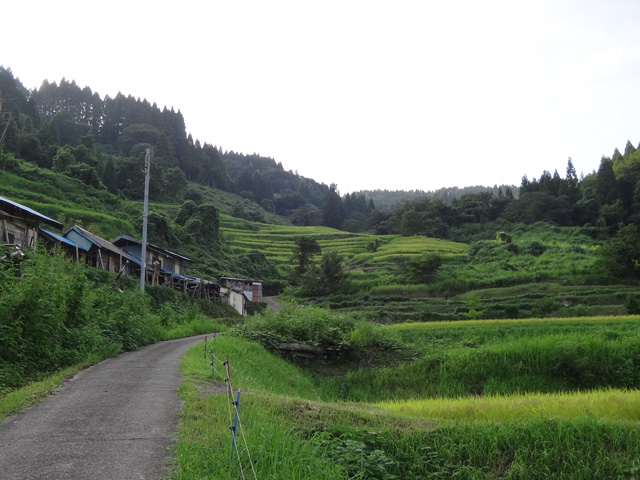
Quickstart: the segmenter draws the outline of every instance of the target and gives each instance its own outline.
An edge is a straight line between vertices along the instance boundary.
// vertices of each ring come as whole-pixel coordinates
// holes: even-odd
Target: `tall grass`
[[[62,257],[35,254],[18,269],[5,266],[0,269],[0,393],[5,393],[66,367],[92,359],[109,357],[154,341],[213,331],[217,324],[193,308],[180,309],[168,303],[157,309],[151,307],[150,296],[141,294],[136,288],[127,288],[127,280],[116,283],[115,276],[104,272],[96,276],[97,283],[89,278],[90,272]],[[218,321],[217,329],[225,327]]]
[[[304,372],[285,368],[264,349],[250,349],[247,341],[223,336],[215,340],[214,349],[224,357],[228,351],[236,370],[231,376],[244,382],[239,408],[243,433],[238,456],[242,462],[245,477],[254,478],[249,466],[249,453],[257,477],[278,479],[357,478],[399,479],[404,478],[469,479],[510,478],[514,479],[633,478],[640,469],[637,453],[640,447],[640,431],[636,425],[638,418],[638,393],[612,390],[559,395],[540,395],[398,402],[387,402],[377,405],[320,402],[295,396],[296,387],[289,388],[285,397],[278,394],[285,376],[309,392]],[[234,478],[240,476],[239,464],[231,462],[231,434],[228,428],[233,418],[233,409],[226,394],[212,393],[208,360],[203,357],[203,346],[197,346],[190,350],[182,363],[183,372],[188,375],[180,391],[185,400],[178,442],[174,448],[176,457],[172,478]],[[261,365],[268,365],[271,373],[249,374],[241,367],[246,358],[252,360],[251,370],[258,372]]]
[[[191,348],[181,361],[181,370],[185,375],[215,381],[223,381],[226,375],[225,368],[220,362],[225,362],[228,355],[231,368],[231,381],[233,386],[240,389],[284,395],[297,396],[310,399],[319,399],[319,394],[310,378],[301,370],[297,367],[276,356],[271,355],[259,344],[240,338],[230,336],[226,334],[218,337],[208,343],[208,349],[213,351],[215,357],[214,374],[217,368],[219,374],[214,377],[210,365],[210,352],[206,357],[209,361],[203,361],[204,354],[202,346]]]

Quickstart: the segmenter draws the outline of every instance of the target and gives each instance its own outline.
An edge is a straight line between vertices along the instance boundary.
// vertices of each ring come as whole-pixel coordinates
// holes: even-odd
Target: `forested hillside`
[[[640,152],[628,141],[623,154],[616,148],[612,157],[603,157],[598,170],[579,180],[572,160],[568,160],[565,175],[544,171],[540,177],[531,179],[523,176],[517,199],[511,188],[499,189],[497,194],[490,190],[472,194],[465,194],[451,202],[435,198],[427,197],[403,203],[391,212],[375,211],[371,219],[372,230],[379,234],[398,233],[404,235],[424,235],[466,242],[476,240],[492,238],[497,231],[510,229],[512,224],[523,223],[548,222],[557,226],[578,227],[595,238],[603,239],[616,233],[621,225],[631,224],[640,227]]]
[[[220,147],[194,139],[186,130],[184,118],[180,111],[119,93],[113,98],[107,95],[103,98],[89,87],[80,87],[73,81],[62,80],[58,83],[45,80],[39,88],[27,90],[9,69],[0,67],[0,128],[3,150],[42,168],[51,169],[126,198],[138,200],[142,197],[144,184],[142,170],[144,152],[147,147],[153,148],[150,194],[151,201],[173,202],[188,199],[199,201],[198,195],[187,181],[238,194],[260,205],[265,211],[281,215],[297,225],[323,225],[360,231],[367,229],[367,218],[374,206],[362,196],[348,195],[341,199],[336,185],[328,186],[285,170],[272,159],[223,151]],[[256,220],[242,208],[233,213],[239,217]]]
[[[408,202],[417,201],[425,198],[441,200],[446,203],[452,203],[464,196],[469,195],[491,192],[494,196],[498,196],[510,189],[516,197],[518,192],[518,188],[514,186],[501,185],[501,186],[494,185],[493,187],[478,186],[456,187],[445,187],[432,191],[415,190],[411,191],[368,190],[364,190],[357,193],[373,201],[377,209],[384,212],[390,212]]]
[[[191,242],[178,232],[186,227],[185,212],[191,214],[204,204],[211,204],[224,213],[245,220],[300,226],[325,226],[352,232],[368,232],[379,235],[426,236],[468,243],[495,239],[499,231],[506,235],[522,226],[542,222],[560,227],[577,227],[597,244],[618,237],[621,242],[633,242],[640,224],[640,154],[629,141],[622,152],[615,148],[612,157],[603,157],[598,171],[579,179],[570,158],[564,173],[544,171],[539,178],[523,178],[519,186],[469,187],[444,188],[433,192],[403,192],[369,191],[340,195],[337,184],[325,185],[287,170],[272,158],[223,150],[219,146],[194,140],[186,131],[184,118],[180,112],[122,94],[102,97],[88,87],[80,88],[74,81],[45,82],[38,88],[28,91],[9,69],[0,68],[0,168],[38,182],[46,176],[42,172],[51,171],[95,190],[102,203],[100,211],[128,210],[125,220],[138,222],[131,208],[117,204],[122,200],[141,200],[143,192],[142,164],[145,149],[150,146],[153,152],[150,199],[158,205],[156,214],[151,217],[156,239],[162,245],[191,250]],[[207,275],[224,270],[224,264],[216,267],[201,265],[200,272]],[[640,256],[634,250],[624,253],[631,266]],[[41,168],[40,172],[16,165],[17,159]],[[621,276],[634,279],[637,272],[630,267]]]

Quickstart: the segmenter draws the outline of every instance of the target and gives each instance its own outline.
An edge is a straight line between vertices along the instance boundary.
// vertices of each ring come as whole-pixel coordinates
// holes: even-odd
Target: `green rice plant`
[[[640,333],[636,317],[635,321],[619,322],[604,321],[587,323],[580,321],[564,323],[558,322],[518,324],[493,322],[486,326],[471,322],[458,322],[460,329],[450,325],[440,328],[436,324],[426,329],[390,326],[384,329],[398,332],[401,336],[396,339],[404,351],[413,352],[413,361],[407,362],[398,357],[399,363],[380,368],[351,370],[345,376],[325,379],[324,390],[334,398],[342,398],[354,401],[379,401],[389,399],[427,398],[536,392],[572,391],[607,387],[636,388],[640,387],[640,376],[634,366],[640,363]]]
[[[476,479],[499,478],[522,479],[580,479],[603,478],[633,478],[630,474],[637,465],[637,450],[640,446],[640,430],[634,426],[626,426],[616,422],[600,422],[591,418],[587,417],[570,421],[539,418],[523,422],[492,423],[458,423],[442,425],[435,429],[393,432],[386,431],[376,432],[372,435],[362,430],[345,434],[368,438],[374,447],[390,455],[393,461],[391,472],[399,478],[427,478],[446,479],[455,478]]]
[[[378,403],[374,406],[387,410],[423,418],[451,420],[462,422],[518,422],[541,418],[572,420],[586,417],[600,421],[612,421],[636,424],[640,421],[640,390],[605,389],[604,390],[573,392],[520,395],[516,394],[504,395],[484,395],[480,397],[417,399],[399,401],[393,400]]]
[[[614,324],[631,322],[640,324],[640,315],[632,315],[630,316],[620,316],[614,317],[610,316],[586,317],[546,318],[506,319],[478,320],[463,320],[451,322],[428,322],[396,324],[387,328],[416,330],[421,329],[429,329],[496,326],[516,325],[527,326],[537,324],[581,324],[612,323]]]

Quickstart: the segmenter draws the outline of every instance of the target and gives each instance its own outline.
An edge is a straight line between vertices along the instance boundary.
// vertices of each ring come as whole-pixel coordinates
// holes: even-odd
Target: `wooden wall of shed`
[[[1,239],[3,243],[20,246],[23,250],[28,249],[35,251],[38,235],[38,225],[32,222],[29,222],[22,218],[16,217],[9,215],[5,212],[0,211],[0,229],[2,234]]]

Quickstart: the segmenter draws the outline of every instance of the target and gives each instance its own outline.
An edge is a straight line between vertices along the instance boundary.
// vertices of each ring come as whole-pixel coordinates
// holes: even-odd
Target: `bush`
[[[532,255],[537,257],[543,254],[547,247],[546,247],[542,244],[540,242],[534,241],[529,244],[523,248],[523,253]]]
[[[127,282],[115,283],[115,275],[76,265],[62,257],[36,254],[21,265],[22,277],[14,267],[0,264],[0,366],[0,392],[8,391],[62,368],[93,358],[105,358],[170,336],[173,328],[193,322],[198,324],[196,330],[206,328],[203,317],[194,303],[168,302],[157,303],[161,293],[151,288],[152,296],[141,294],[134,283],[134,288],[122,288]],[[179,293],[164,288],[169,296]]]
[[[231,330],[232,334],[259,342],[266,348],[274,352],[278,352],[278,345],[282,343],[299,343],[324,348],[326,360],[338,360],[357,357],[363,350],[377,349],[384,350],[397,350],[399,343],[395,336],[396,332],[384,331],[379,327],[363,320],[357,314],[335,314],[326,309],[314,307],[295,308],[287,307],[276,313],[267,310],[263,315],[248,318],[245,324]]]
[[[417,283],[428,283],[432,281],[442,264],[442,258],[440,255],[433,253],[428,253],[416,258],[409,259],[406,263],[406,268],[409,275],[410,279]]]

